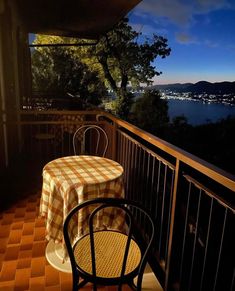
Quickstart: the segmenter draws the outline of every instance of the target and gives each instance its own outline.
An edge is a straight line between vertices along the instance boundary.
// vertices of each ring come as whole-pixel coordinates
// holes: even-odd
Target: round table
[[[53,266],[61,271],[70,272],[71,270],[66,262],[66,258],[65,246],[63,242],[63,223],[70,210],[78,204],[86,200],[101,197],[124,197],[123,174],[123,169],[121,165],[115,161],[106,158],[94,156],[82,156],[69,156],[60,158],[52,161],[45,165],[43,169],[43,182],[41,199],[40,204],[40,215],[46,217],[46,237],[49,242],[46,249],[46,256],[48,260]],[[122,229],[124,222],[124,218],[112,214],[107,224],[111,225],[115,229]],[[73,235],[80,236],[84,233],[86,226],[85,222],[80,222],[78,229],[79,233]]]

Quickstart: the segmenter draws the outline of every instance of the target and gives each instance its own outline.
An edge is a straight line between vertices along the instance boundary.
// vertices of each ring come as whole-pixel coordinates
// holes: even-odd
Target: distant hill
[[[166,90],[168,90],[180,92],[186,90],[188,90],[186,89],[193,85],[193,83],[175,83],[173,84],[156,85],[151,86],[151,89]]]
[[[205,81],[200,81],[194,84],[192,83],[182,83],[184,84],[179,83],[163,85],[157,85],[151,86],[151,89],[165,90],[169,90],[175,92],[190,92],[199,94],[203,93],[212,94],[228,94],[235,93],[235,82],[227,82],[229,81],[212,83]]]

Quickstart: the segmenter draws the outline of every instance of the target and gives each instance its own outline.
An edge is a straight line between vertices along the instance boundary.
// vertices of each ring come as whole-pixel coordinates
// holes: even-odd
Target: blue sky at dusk
[[[164,59],[157,59],[154,64],[162,74],[154,79],[154,83],[160,84],[194,82],[202,80],[213,82],[228,81],[235,81],[235,0],[143,0],[129,15],[130,23],[136,31],[141,31],[144,37],[150,37],[154,33],[168,38],[168,45],[172,50],[170,56]]]

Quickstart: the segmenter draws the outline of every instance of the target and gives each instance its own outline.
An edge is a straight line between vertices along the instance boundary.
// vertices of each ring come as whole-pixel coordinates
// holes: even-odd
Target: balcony
[[[69,289],[70,279],[64,275],[59,274],[51,276],[58,279],[54,285],[47,280],[54,271],[45,261],[44,255],[45,241],[43,235],[43,222],[36,217],[41,184],[41,173],[43,165],[48,161],[63,156],[73,154],[72,143],[72,138],[75,128],[82,124],[97,123],[105,129],[109,137],[110,142],[106,157],[116,160],[124,167],[125,192],[127,197],[139,201],[149,209],[153,215],[158,230],[154,246],[154,254],[149,263],[164,290],[233,290],[235,286],[234,277],[234,260],[232,255],[234,246],[234,206],[235,178],[210,164],[128,123],[102,111],[33,111],[28,110],[20,112],[20,117],[17,125],[20,142],[16,158],[9,162],[9,173],[4,177],[5,191],[9,195],[1,195],[1,208],[4,210],[1,215],[1,240],[0,257],[2,261],[2,270],[0,274],[0,286],[4,283],[7,288],[9,282],[15,282],[17,290],[26,290],[31,286],[44,283],[46,290],[60,290],[54,286],[60,285],[61,290],[70,290],[62,288],[65,284]],[[33,275],[33,267],[39,257],[44,266],[37,281]],[[17,286],[22,269],[27,271],[26,289]],[[7,269],[12,264],[22,265],[21,271],[17,271],[15,276],[7,274]],[[145,226],[140,216],[136,218],[144,230]],[[15,187],[11,181],[18,180],[20,188]],[[30,242],[26,241],[26,235],[31,235]],[[36,229],[27,230],[33,223]],[[29,257],[33,260],[30,266]]]
[[[23,99],[32,96],[29,50],[27,38],[29,32],[80,37],[97,37],[105,32],[137,4],[140,0],[124,1],[91,1],[95,6],[91,10],[89,1],[69,1],[71,5],[61,0],[56,7],[48,1],[15,1],[5,0],[0,2],[0,117],[0,178],[1,184],[0,207],[0,290],[71,290],[71,280],[69,276],[56,272],[45,260],[44,222],[37,217],[40,194],[42,168],[46,162],[58,157],[73,154],[72,145],[72,136],[74,129],[81,124],[96,123],[100,125],[107,131],[110,141],[107,157],[115,160],[123,165],[125,174],[125,192],[127,197],[139,201],[149,208],[155,218],[155,222],[158,230],[154,248],[154,253],[149,263],[164,290],[235,290],[234,247],[235,177],[168,143],[104,112],[96,111],[19,111]],[[140,216],[136,218],[144,230],[145,226]],[[83,9],[78,8],[81,3]]]

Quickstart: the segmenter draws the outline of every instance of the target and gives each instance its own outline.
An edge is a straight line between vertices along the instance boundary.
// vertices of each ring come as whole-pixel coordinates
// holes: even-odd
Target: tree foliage
[[[128,19],[124,18],[116,26],[100,39],[96,46],[64,47],[43,47],[35,49],[32,59],[34,88],[46,88],[48,89],[57,88],[61,91],[70,91],[74,93],[78,93],[82,96],[101,96],[104,92],[104,84],[110,88],[114,93],[116,97],[115,102],[115,108],[116,114],[123,118],[127,118],[132,102],[133,95],[128,91],[128,86],[136,87],[142,84],[151,84],[153,77],[161,74],[153,64],[156,58],[160,57],[164,58],[170,54],[170,49],[165,38],[155,35],[150,39],[141,39],[141,33],[134,31],[128,23]],[[69,42],[74,43],[84,41],[82,40],[48,36],[37,36],[35,43],[48,43]]]
[[[133,119],[135,124],[145,130],[152,133],[159,134],[163,129],[167,127],[169,121],[168,110],[168,105],[167,100],[161,98],[161,94],[156,90],[149,90],[144,93],[142,97],[136,101],[136,102],[133,106]]]
[[[54,92],[57,96],[61,96],[65,97],[67,93],[78,96],[83,100],[92,104],[99,105],[102,96],[103,98],[106,94],[106,89],[96,70],[91,70],[88,65],[81,61],[78,47],[65,47],[61,46],[51,47],[36,47],[32,54],[32,72],[33,90],[41,92]],[[75,40],[71,39],[68,39],[60,37],[46,36],[38,35],[35,40],[35,44],[56,43],[64,43],[69,41],[71,42]]]
[[[129,111],[131,102],[131,96],[128,91],[128,85],[134,87],[138,86],[142,83],[147,85],[151,84],[153,76],[162,74],[152,65],[153,61],[158,57],[164,58],[170,54],[170,49],[167,44],[167,39],[160,36],[155,35],[154,34],[152,40],[138,41],[142,33],[135,32],[129,24],[128,26],[128,19],[123,19],[115,27],[102,38],[94,49],[90,49],[89,52],[90,56],[95,55],[97,61],[101,66],[104,76],[110,87],[116,95],[116,114],[125,118]]]

